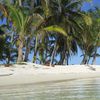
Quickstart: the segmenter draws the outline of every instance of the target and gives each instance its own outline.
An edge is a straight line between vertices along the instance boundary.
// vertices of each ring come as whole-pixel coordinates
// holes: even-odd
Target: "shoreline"
[[[73,80],[81,79],[94,78],[100,78],[100,66],[95,66],[97,65],[90,67],[89,67],[85,65],[77,65],[61,66],[51,67],[40,65],[41,66],[37,65],[34,68],[33,64],[29,65],[29,64],[27,65],[17,65],[13,67],[9,67],[5,68],[4,67],[0,68],[0,86],[18,85],[29,84],[47,83],[56,82],[57,82]],[[90,68],[94,68],[95,69],[90,69]]]

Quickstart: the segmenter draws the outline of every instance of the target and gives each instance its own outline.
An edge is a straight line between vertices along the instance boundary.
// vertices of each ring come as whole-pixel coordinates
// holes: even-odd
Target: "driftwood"
[[[3,66],[8,67],[12,66],[12,64],[6,64]]]

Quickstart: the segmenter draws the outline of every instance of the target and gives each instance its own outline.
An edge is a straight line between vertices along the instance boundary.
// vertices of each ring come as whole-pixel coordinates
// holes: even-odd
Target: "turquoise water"
[[[39,84],[32,84],[22,85],[12,86],[0,87],[0,100],[100,100],[100,79],[99,79],[93,78],[95,79],[86,79],[70,81],[62,82],[51,83]]]

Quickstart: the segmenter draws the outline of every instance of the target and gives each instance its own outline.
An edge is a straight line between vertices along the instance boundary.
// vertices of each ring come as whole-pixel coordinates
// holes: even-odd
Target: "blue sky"
[[[94,7],[95,6],[100,8],[100,0],[91,0],[93,1],[89,3],[85,2],[82,8],[82,10],[88,11],[87,10]]]

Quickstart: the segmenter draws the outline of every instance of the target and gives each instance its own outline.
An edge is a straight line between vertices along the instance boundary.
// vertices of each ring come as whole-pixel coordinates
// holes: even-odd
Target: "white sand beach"
[[[45,82],[51,82],[62,81],[66,81],[75,79],[90,78],[96,78],[94,77],[100,78],[100,66],[98,65],[72,65],[66,66],[62,65],[64,66],[57,65],[54,67],[47,66],[35,64],[33,63],[27,63],[23,65],[21,65],[15,64],[15,65],[8,67],[0,66],[0,86],[12,85],[29,84],[35,84]]]

